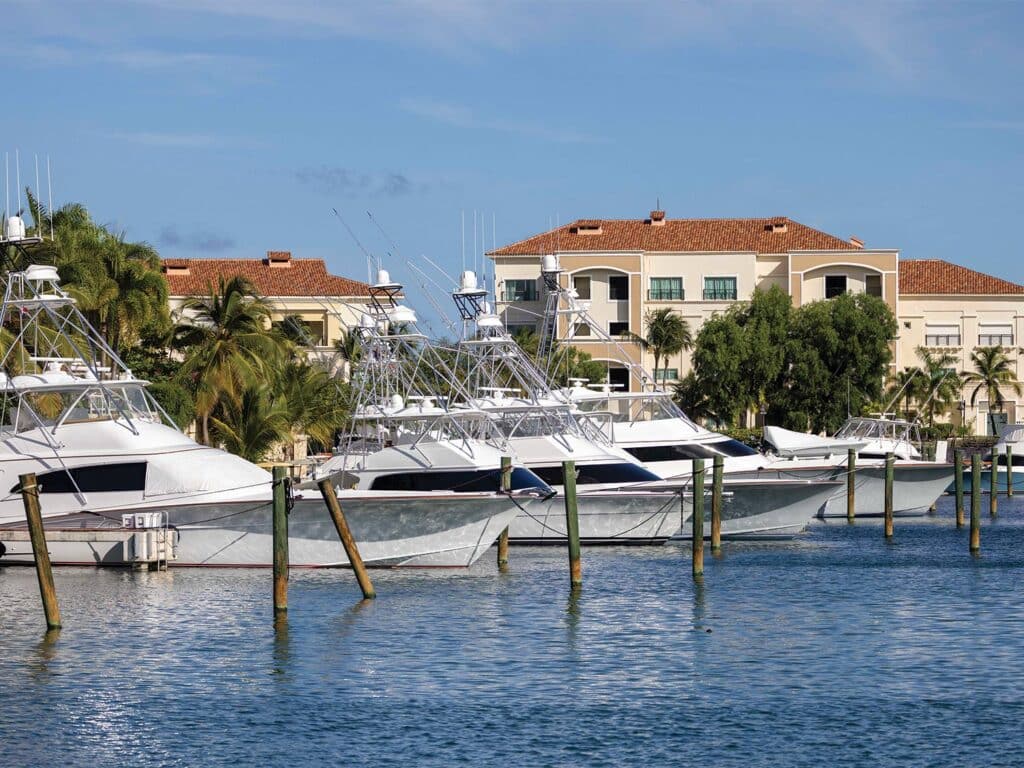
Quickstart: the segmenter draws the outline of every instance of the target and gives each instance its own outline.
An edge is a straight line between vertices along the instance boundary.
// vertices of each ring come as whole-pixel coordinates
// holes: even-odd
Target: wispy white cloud
[[[232,238],[204,229],[182,234],[176,225],[167,225],[162,228],[158,240],[158,245],[174,248],[211,253],[220,253],[233,247],[236,243]]]
[[[422,118],[460,128],[503,132],[555,143],[582,144],[593,144],[606,143],[608,139],[592,134],[561,128],[554,124],[493,117],[478,116],[468,107],[447,102],[419,99],[404,99],[399,102],[399,106],[402,110]]]

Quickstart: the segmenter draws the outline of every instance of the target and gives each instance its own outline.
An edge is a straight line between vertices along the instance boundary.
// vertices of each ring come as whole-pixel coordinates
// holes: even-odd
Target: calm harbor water
[[[981,558],[967,555],[967,531],[954,529],[950,499],[942,500],[938,514],[917,522],[897,520],[896,542],[886,545],[879,522],[817,524],[795,543],[727,545],[723,558],[707,557],[704,587],[692,584],[688,547],[584,549],[584,590],[571,599],[563,549],[512,549],[510,573],[498,575],[492,552],[468,572],[373,571],[378,600],[361,604],[350,571],[294,572],[287,625],[273,627],[269,570],[140,572],[55,570],[65,630],[47,640],[33,570],[0,568],[0,761],[4,766],[49,765],[351,764],[356,765],[878,765],[1021,765],[1024,761],[1024,503],[1002,501],[999,519],[991,523],[984,502]]]

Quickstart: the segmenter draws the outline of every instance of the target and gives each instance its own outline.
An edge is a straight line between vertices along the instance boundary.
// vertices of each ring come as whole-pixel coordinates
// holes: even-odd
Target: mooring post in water
[[[711,515],[711,548],[713,554],[721,551],[721,514],[723,490],[724,457],[716,455],[713,459],[713,485]]]
[[[954,453],[954,471],[955,503],[956,525],[960,529],[964,524],[964,506],[963,457],[961,450],[957,449]]]
[[[702,579],[703,573],[703,531],[704,509],[704,459],[694,459],[692,469],[693,491],[693,510],[691,518],[692,538],[692,571],[694,579]]]
[[[509,560],[509,527],[506,527],[499,536],[498,541],[497,564],[500,569],[507,567]],[[510,456],[501,456],[500,487],[502,493],[509,494],[511,487],[512,460]]]
[[[1009,498],[1013,497],[1014,493],[1013,482],[1013,472],[1012,447],[1008,444],[1005,449],[1006,485],[1006,496]]]
[[[992,459],[990,465],[989,489],[990,501],[989,506],[990,516],[995,517],[997,513],[998,495],[997,483],[998,473],[998,459],[997,455],[993,450]]]
[[[971,477],[972,487],[970,521],[970,530],[969,549],[972,554],[980,553],[980,530],[981,486],[981,458],[979,454],[973,454],[971,462]]]
[[[884,517],[885,539],[891,539],[894,533],[893,512],[893,498],[895,458],[893,452],[886,453],[885,462]]]
[[[853,523],[855,519],[855,489],[856,463],[857,451],[854,449],[849,449],[847,463],[847,519],[849,523]]]
[[[575,461],[563,461],[563,484],[569,559],[571,587],[576,589],[582,585],[582,577],[579,526],[577,503]]]
[[[330,478],[323,478],[318,485],[356,578],[365,599],[375,599],[375,592],[353,536],[350,529]]]
[[[34,473],[19,475],[19,484],[26,514],[44,612],[48,630],[61,629],[61,620],[46,539],[41,518],[37,480]]]
[[[275,614],[287,612],[288,569],[289,565],[287,507],[287,467],[275,466],[273,470],[273,502],[272,507],[273,521],[272,525],[273,537],[273,597]]]

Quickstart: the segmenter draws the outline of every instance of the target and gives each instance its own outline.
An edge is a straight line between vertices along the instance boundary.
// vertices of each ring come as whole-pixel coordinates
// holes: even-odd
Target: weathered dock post
[[[288,569],[289,565],[287,508],[287,468],[283,466],[275,466],[272,471],[273,483],[272,523],[273,539],[273,598],[275,615],[287,612]]]
[[[576,478],[575,461],[563,461],[564,488],[565,505],[571,588],[576,589],[582,585],[582,574],[576,487]]]
[[[506,527],[499,536],[498,541],[497,563],[499,570],[507,568],[509,560],[509,527]],[[509,493],[511,488],[512,461],[510,456],[501,456],[500,483],[500,488],[502,493]]]
[[[44,529],[42,524],[37,481],[35,473],[28,473],[19,476],[19,484],[27,519],[43,607],[48,630],[56,630],[61,628],[61,620]]]
[[[981,457],[977,454],[973,454],[971,462],[971,479],[972,483],[969,550],[973,554],[980,553],[980,536],[981,480]]]
[[[691,518],[692,536],[692,575],[695,580],[703,580],[703,532],[704,510],[704,459],[694,459],[692,472],[693,490],[693,510]]]
[[[856,461],[857,453],[856,449],[849,449],[847,461],[847,521],[852,524],[855,519],[855,491]]]
[[[990,466],[989,489],[990,500],[989,507],[990,516],[994,518],[997,514],[998,496],[997,480],[998,476],[998,461],[997,456],[994,452]]]
[[[330,478],[325,478],[319,481],[318,485],[356,578],[365,599],[375,599],[375,591],[371,582],[355,541],[350,529]]]
[[[963,457],[961,450],[957,449],[954,453],[954,471],[955,503],[956,525],[960,529],[964,524],[964,506]]]
[[[1012,498],[1014,494],[1013,479],[1013,474],[1012,447],[1008,444],[1005,449],[1006,475],[1006,494],[1007,498]]]
[[[885,458],[885,476],[884,499],[884,521],[885,537],[887,540],[892,539],[894,532],[893,492],[894,486],[894,474],[895,458],[893,452],[888,452]]]
[[[711,514],[711,550],[713,554],[721,552],[721,513],[723,497],[724,456],[715,456],[713,460],[713,484]]]

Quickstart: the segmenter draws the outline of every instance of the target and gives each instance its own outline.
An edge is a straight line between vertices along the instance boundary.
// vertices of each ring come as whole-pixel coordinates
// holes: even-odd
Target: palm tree
[[[253,462],[262,461],[272,446],[289,436],[288,408],[282,398],[275,397],[268,386],[257,385],[243,389],[237,402],[229,400],[224,403],[221,412],[221,418],[211,418],[215,436],[227,450]]]
[[[631,332],[627,334],[630,340],[640,345],[643,350],[650,350],[654,358],[655,389],[657,389],[657,381],[660,361],[693,347],[693,338],[687,321],[672,308],[661,308],[648,311],[644,317],[646,336],[640,336]]]
[[[285,406],[289,426],[292,431],[305,434],[325,448],[333,445],[335,432],[343,425],[347,414],[348,391],[322,368],[300,361],[293,361],[286,364],[280,373],[276,389]]]
[[[975,405],[979,393],[984,392],[988,401],[991,425],[994,434],[995,426],[994,412],[1003,410],[1005,402],[1001,387],[1008,387],[1019,397],[1022,393],[1022,387],[1020,382],[1016,380],[1012,368],[1012,363],[1005,349],[1000,346],[977,348],[970,356],[976,370],[963,374],[964,384],[974,384],[970,399],[971,405]]]
[[[920,399],[924,378],[924,372],[918,367],[907,367],[894,373],[890,377],[887,398],[891,401],[897,398],[903,401],[903,418],[908,419],[912,402]]]
[[[192,385],[195,397],[196,419],[201,427],[200,440],[210,445],[209,419],[222,402],[239,403],[242,393],[270,372],[279,370],[284,356],[284,346],[281,337],[270,331],[271,308],[267,302],[255,295],[251,286],[244,278],[236,277],[227,281],[220,279],[218,289],[205,298],[191,298],[181,306],[185,319],[174,328],[172,344],[187,354],[180,372],[181,377]]]
[[[922,389],[926,388],[922,410],[927,415],[928,425],[933,427],[935,415],[945,413],[958,400],[962,385],[960,377],[956,372],[957,357],[949,353],[935,353],[924,347],[918,347],[916,351],[922,362],[922,371],[924,375],[921,379],[923,385]]]

